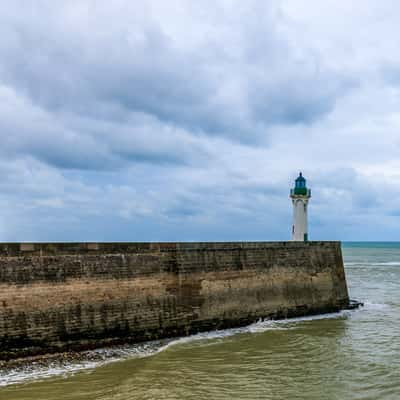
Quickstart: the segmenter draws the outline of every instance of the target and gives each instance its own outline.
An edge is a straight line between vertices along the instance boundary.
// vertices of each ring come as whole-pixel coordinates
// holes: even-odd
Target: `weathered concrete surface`
[[[349,302],[339,242],[225,242],[221,243],[72,243],[0,244],[0,359],[72,349],[86,349],[114,343],[133,342],[187,334],[206,330],[244,325],[262,318],[278,318],[333,311],[346,307]]]

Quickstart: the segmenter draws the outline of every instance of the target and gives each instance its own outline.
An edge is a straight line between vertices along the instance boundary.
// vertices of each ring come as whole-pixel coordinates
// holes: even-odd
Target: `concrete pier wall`
[[[201,331],[245,325],[261,318],[280,318],[335,311],[347,306],[349,301],[340,246],[339,242],[222,242],[214,243],[0,243],[0,359],[4,359],[73,349],[82,350],[116,343],[133,342],[190,334]]]

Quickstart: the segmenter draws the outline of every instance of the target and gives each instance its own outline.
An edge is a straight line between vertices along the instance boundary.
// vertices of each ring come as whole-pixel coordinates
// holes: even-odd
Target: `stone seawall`
[[[215,243],[0,243],[0,359],[76,349],[81,350],[115,343],[134,342],[190,334],[195,332],[244,325],[262,318],[280,318],[335,311],[347,306],[349,301],[343,265],[340,242],[222,242]]]

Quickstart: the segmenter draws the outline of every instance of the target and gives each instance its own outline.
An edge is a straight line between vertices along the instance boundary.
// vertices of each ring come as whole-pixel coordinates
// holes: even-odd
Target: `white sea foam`
[[[69,376],[79,371],[92,369],[100,365],[100,362],[82,362],[78,363],[71,363],[59,364],[51,363],[46,366],[38,366],[34,364],[20,368],[12,369],[5,372],[0,372],[0,387],[15,384],[22,383],[29,381],[41,380],[57,376]]]
[[[393,261],[389,262],[376,262],[372,264],[378,265],[387,266],[385,265],[392,266],[400,266],[400,261]]]

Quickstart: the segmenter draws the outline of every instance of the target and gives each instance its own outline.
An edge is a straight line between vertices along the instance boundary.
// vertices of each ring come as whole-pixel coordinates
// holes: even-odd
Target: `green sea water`
[[[343,243],[343,250],[347,280],[351,297],[365,302],[365,306],[359,310],[292,320],[257,323],[245,328],[207,333],[164,343],[150,343],[146,345],[121,347],[116,362],[55,365],[44,367],[32,365],[22,370],[0,372],[0,400],[79,400],[178,399],[272,399],[276,400],[301,399],[314,400],[329,399],[400,400],[400,243]]]

